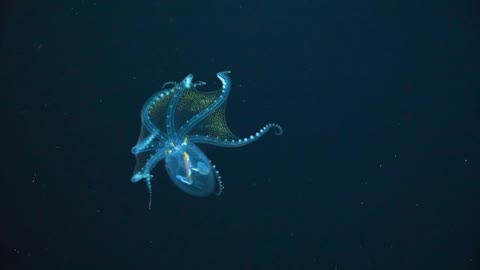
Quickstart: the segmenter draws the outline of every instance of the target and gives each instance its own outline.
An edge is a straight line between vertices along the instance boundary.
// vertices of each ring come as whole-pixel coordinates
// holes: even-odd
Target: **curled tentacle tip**
[[[276,135],[280,135],[283,134],[283,128],[279,125],[275,125],[275,126],[277,130],[275,132]]]
[[[167,81],[169,82],[165,82],[162,86],[162,90],[163,89],[167,86],[172,85],[172,86],[176,85],[176,82],[174,81]]]

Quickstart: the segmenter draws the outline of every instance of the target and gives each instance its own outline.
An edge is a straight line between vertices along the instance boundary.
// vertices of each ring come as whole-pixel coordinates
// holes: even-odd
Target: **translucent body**
[[[207,144],[226,147],[237,147],[246,145],[260,138],[272,128],[278,129],[275,134],[279,135],[283,132],[278,124],[267,124],[257,132],[245,138],[239,138],[230,131],[225,120],[225,103],[228,97],[231,86],[229,71],[216,73],[222,84],[222,89],[211,92],[200,92],[195,87],[204,85],[204,82],[192,83],[193,75],[188,75],[179,84],[171,82],[165,84],[174,86],[156,93],[145,102],[141,112],[142,127],[138,141],[131,151],[136,157],[137,162],[131,182],[145,181],[150,195],[149,209],[151,205],[152,193],[151,172],[158,162],[164,160],[168,175],[175,185],[188,194],[195,196],[204,197],[212,194],[219,195],[223,189],[218,172],[205,155],[195,144]]]
[[[211,195],[212,193],[216,193],[216,183],[214,170],[208,159],[200,149],[193,144],[188,143],[171,153],[166,157],[165,164],[168,174],[177,187],[189,194],[193,196],[203,197]]]

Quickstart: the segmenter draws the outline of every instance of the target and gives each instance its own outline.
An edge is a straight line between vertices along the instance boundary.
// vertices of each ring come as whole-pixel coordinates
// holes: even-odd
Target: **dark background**
[[[3,1],[0,26],[1,96],[5,119],[2,128],[0,269],[136,269],[480,269],[480,176],[479,110],[480,106],[480,15],[478,1],[210,1],[76,1]],[[281,123],[285,133],[279,137],[269,134],[249,146],[238,148],[206,147],[206,154],[219,168],[226,188],[222,197],[192,198],[171,184],[161,163],[154,171],[152,211],[147,209],[148,196],[144,183],[130,183],[135,161],[130,152],[139,135],[141,105],[167,81],[179,81],[190,72],[207,83],[206,90],[221,87],[215,72],[232,70],[232,91],[229,98],[227,117],[232,130],[243,138],[269,122]]]

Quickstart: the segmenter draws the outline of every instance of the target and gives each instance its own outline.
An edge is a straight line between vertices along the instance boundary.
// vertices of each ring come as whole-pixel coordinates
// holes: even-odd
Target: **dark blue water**
[[[139,1],[105,1],[80,0],[59,2],[12,1],[3,4],[0,29],[0,85],[4,111],[1,183],[0,269],[356,269],[480,269],[480,180],[480,91],[480,11],[476,1],[279,1]],[[207,84],[206,91],[221,87],[214,74],[224,70],[232,70],[232,91],[228,101],[227,120],[232,130],[240,136],[248,135],[270,122],[277,122],[285,128],[282,137],[271,134],[248,146],[231,149],[211,147],[202,148],[220,170],[225,188],[223,196],[201,199],[188,196],[172,184],[161,164],[154,171],[152,210],[148,210],[148,195],[145,184],[129,182],[136,162],[130,150],[139,136],[141,105],[167,81],[179,81],[190,73]]]

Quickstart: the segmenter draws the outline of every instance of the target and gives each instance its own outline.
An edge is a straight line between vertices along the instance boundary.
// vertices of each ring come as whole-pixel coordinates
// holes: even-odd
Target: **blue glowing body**
[[[231,86],[229,71],[216,73],[222,84],[222,89],[212,92],[199,92],[196,87],[206,84],[202,82],[192,83],[193,75],[189,75],[179,84],[171,82],[165,84],[174,86],[154,94],[144,105],[141,112],[142,127],[140,136],[136,145],[130,151],[136,156],[137,162],[131,181],[138,182],[142,180],[146,182],[150,197],[149,208],[151,207],[152,192],[151,181],[153,176],[150,172],[158,162],[164,160],[167,172],[170,178],[180,189],[193,196],[204,197],[212,194],[220,195],[223,189],[220,177],[215,167],[195,144],[208,144],[226,147],[239,147],[250,143],[261,137],[271,128],[277,128],[276,134],[280,135],[283,129],[277,124],[268,124],[256,133],[246,138],[239,138],[230,131],[225,121],[225,105]]]

